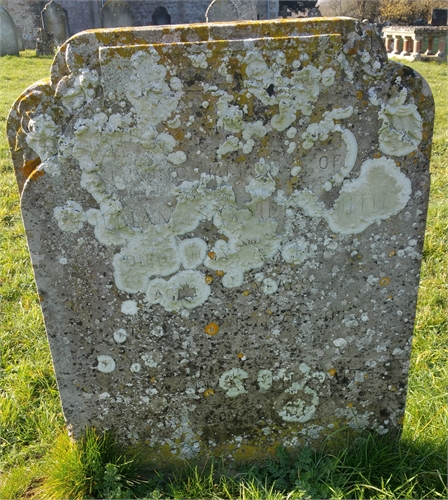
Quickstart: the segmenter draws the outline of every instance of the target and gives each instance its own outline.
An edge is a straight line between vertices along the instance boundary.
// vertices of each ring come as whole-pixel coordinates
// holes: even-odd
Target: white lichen
[[[225,392],[226,396],[232,398],[247,393],[247,391],[244,386],[243,381],[248,378],[248,373],[242,369],[238,368],[232,368],[222,374],[219,380],[219,385]]]
[[[114,371],[116,367],[116,363],[115,361],[111,356],[107,355],[99,355],[97,358],[98,363],[97,368],[100,372],[106,373],[110,373]]]

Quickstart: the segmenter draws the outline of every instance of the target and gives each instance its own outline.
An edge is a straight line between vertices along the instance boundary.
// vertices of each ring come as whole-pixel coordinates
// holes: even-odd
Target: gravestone
[[[47,33],[44,28],[39,28],[36,39],[36,56],[54,55],[55,51],[54,37],[52,33]]]
[[[207,22],[219,22],[234,21],[239,19],[239,14],[235,4],[232,0],[213,0],[207,9],[206,14],[206,18]]]
[[[278,445],[315,447],[342,428],[398,434],[403,419],[409,360],[429,187],[428,167],[434,110],[430,89],[417,72],[388,60],[383,44],[371,27],[351,19],[317,19],[211,24],[85,32],[73,38],[54,58],[51,83],[32,86],[16,101],[8,121],[8,134],[22,202],[22,212],[67,424],[78,437],[86,426],[115,430],[122,442],[142,444],[158,467],[182,460],[220,456],[238,461],[270,456]]]
[[[8,12],[4,7],[0,6],[0,57],[7,55],[19,55],[19,47],[18,30],[12,18]]]
[[[134,22],[133,15],[130,6],[125,2],[121,0],[108,0],[101,9],[100,17],[101,19],[101,27],[105,28],[126,27],[133,26]]]
[[[206,11],[205,18],[206,16],[206,22],[223,22],[239,20],[244,20],[257,19],[257,2],[253,0],[213,0],[209,5]]]
[[[44,8],[41,13],[43,26],[47,33],[52,33],[55,41],[57,45],[61,45],[69,38],[70,34],[67,12],[61,5],[53,0],[44,6]]]

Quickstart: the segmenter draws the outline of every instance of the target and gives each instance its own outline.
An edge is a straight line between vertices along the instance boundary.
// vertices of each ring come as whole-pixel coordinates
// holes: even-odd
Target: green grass
[[[92,432],[76,444],[70,441],[64,431],[62,413],[20,215],[19,200],[4,131],[7,114],[11,104],[26,87],[49,74],[51,58],[35,58],[29,50],[18,57],[0,58],[0,318],[1,365],[0,384],[0,498],[80,498],[95,497],[122,498],[126,495],[150,498],[239,498],[243,499],[354,498],[447,498],[448,362],[448,68],[446,64],[422,63],[409,64],[427,79],[435,96],[437,110],[432,161],[431,194],[409,382],[409,395],[401,442],[392,442],[379,436],[369,435],[348,444],[334,455],[324,447],[316,453],[304,448],[292,457],[279,448],[277,459],[256,465],[248,465],[230,473],[220,464],[208,464],[203,468],[187,468],[162,477],[153,472],[144,477],[139,474],[140,457],[128,457],[107,437]]]

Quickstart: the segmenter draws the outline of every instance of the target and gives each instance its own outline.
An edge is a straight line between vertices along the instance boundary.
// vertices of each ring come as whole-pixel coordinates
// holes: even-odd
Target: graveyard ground
[[[429,81],[435,98],[437,111],[431,168],[432,174],[431,195],[410,374],[408,402],[401,443],[392,443],[383,437],[369,436],[330,456],[324,449],[314,454],[305,448],[295,457],[289,457],[280,448],[278,459],[261,465],[247,465],[231,478],[217,473],[211,467],[181,471],[168,478],[155,475],[139,488],[141,498],[239,498],[251,499],[312,498],[447,498],[448,428],[448,77],[448,66],[432,63],[409,63]],[[3,57],[0,61],[0,332],[1,358],[0,385],[0,498],[85,498],[89,497],[128,498],[132,489],[133,464],[124,464],[118,449],[93,434],[80,447],[71,446],[64,433],[63,419],[20,214],[19,201],[4,131],[10,105],[27,86],[49,74],[50,58],[36,58],[30,50],[18,57]],[[70,485],[71,491],[63,490],[61,485]]]

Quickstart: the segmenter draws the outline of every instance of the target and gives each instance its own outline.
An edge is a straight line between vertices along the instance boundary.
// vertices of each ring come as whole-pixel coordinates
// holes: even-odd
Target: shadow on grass
[[[413,443],[371,433],[354,437],[343,431],[338,432],[338,450],[328,440],[318,452],[305,447],[294,451],[278,446],[276,457],[262,462],[229,467],[224,461],[214,460],[200,467],[188,464],[173,471],[155,471],[148,467],[148,457],[141,452],[129,454],[121,447],[112,434],[99,434],[89,429],[84,438],[75,443],[64,434],[59,437],[54,447],[29,476],[17,469],[8,477],[0,492],[0,498],[84,499],[91,498],[124,499],[131,498],[164,499],[261,499],[266,500],[305,499],[426,499],[447,498],[447,443]]]

